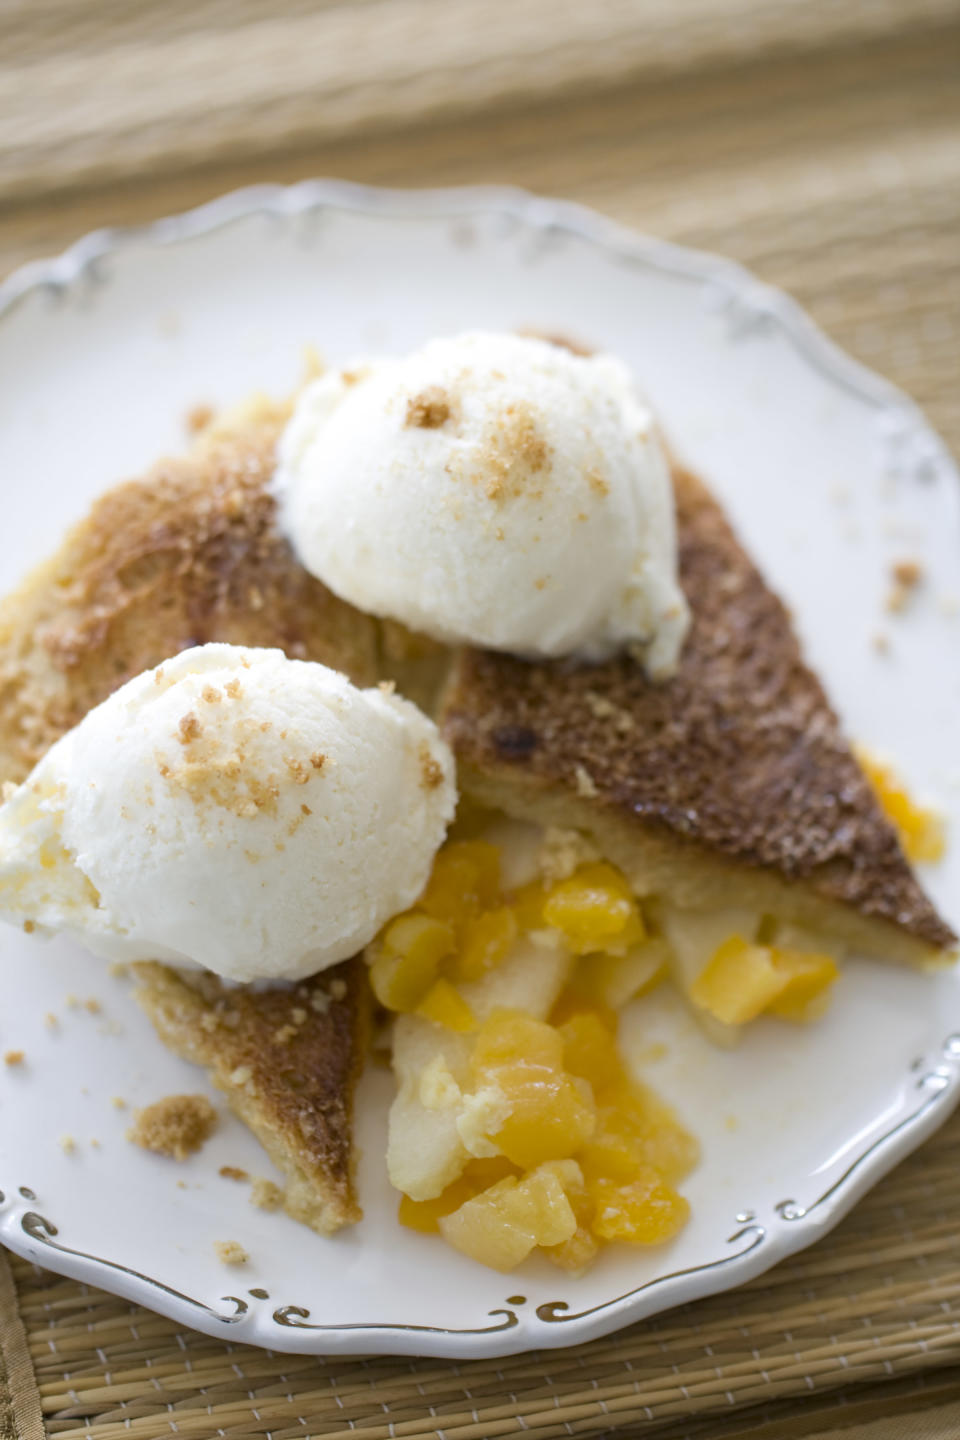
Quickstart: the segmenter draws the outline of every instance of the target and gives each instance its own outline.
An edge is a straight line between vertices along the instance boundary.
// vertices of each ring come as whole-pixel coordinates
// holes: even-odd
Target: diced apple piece
[[[517,1012],[495,1012],[482,1026],[471,1059],[475,1088],[492,1087],[504,1097],[510,1109],[498,1127],[488,1135],[499,1151],[524,1169],[572,1156],[594,1131],[595,1108],[590,1087],[582,1080],[568,1073],[563,1066],[564,1041],[557,1029]]]
[[[508,1176],[439,1220],[440,1232],[453,1247],[481,1263],[501,1271],[510,1271],[523,1261],[537,1245],[556,1246],[571,1238],[577,1229],[577,1221],[563,1182],[578,1183],[580,1169],[571,1162],[557,1165],[545,1164],[535,1169],[522,1180]]]
[[[689,1218],[689,1202],[664,1182],[656,1170],[647,1167],[631,1181],[623,1183],[603,1179],[588,1183],[588,1190],[596,1207],[592,1227],[595,1235],[604,1240],[643,1244],[658,1244],[673,1238]]]
[[[805,1021],[819,1016],[824,1010],[830,987],[838,977],[839,971],[831,956],[825,953],[814,953],[777,947],[773,950],[774,962],[778,972],[786,979],[780,995],[770,1004],[770,1011],[778,1017],[795,1021]]]
[[[501,965],[474,982],[462,984],[459,991],[481,1023],[498,1009],[520,1010],[539,1021],[546,1018],[567,981],[575,961],[566,950],[541,947],[523,937],[514,943],[510,953]]]
[[[644,938],[644,930],[637,903],[624,876],[606,861],[583,864],[568,878],[555,885],[546,898],[543,909],[544,923],[560,930],[573,950],[581,954],[635,945]]]
[[[460,941],[452,972],[456,980],[463,982],[476,981],[501,965],[509,955],[518,933],[517,920],[511,908],[503,906],[467,918],[461,928]]]
[[[457,1033],[468,1033],[477,1030],[477,1022],[472,1010],[453,985],[447,979],[442,978],[436,980],[416,1008],[416,1014]]]
[[[470,1157],[457,1128],[458,1106],[427,1106],[423,1098],[423,1078],[437,1072],[441,1063],[458,1087],[468,1080],[471,1037],[446,1030],[418,1016],[402,1015],[393,1024],[393,1066],[398,1082],[398,1092],[390,1109],[387,1162],[392,1185],[417,1200],[433,1199],[459,1176]]]
[[[413,1011],[436,979],[440,962],[454,950],[454,936],[451,927],[444,922],[421,913],[409,912],[394,919],[386,928],[379,944],[374,947],[370,975],[373,991],[380,1003],[393,1011],[406,1012]]]
[[[623,955],[601,954],[589,956],[581,964],[581,975],[586,988],[603,1004],[617,1011],[634,998],[650,989],[664,977],[668,969],[671,951],[668,943],[661,937],[649,937]]]
[[[773,952],[769,947],[751,943],[735,934],[720,945],[707,965],[690,988],[690,997],[693,1003],[726,1024],[744,1024],[760,1015],[783,991],[786,981],[776,965]]]

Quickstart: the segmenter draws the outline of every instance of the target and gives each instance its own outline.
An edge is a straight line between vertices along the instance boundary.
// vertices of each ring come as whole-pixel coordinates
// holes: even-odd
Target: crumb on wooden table
[[[285,1199],[284,1191],[272,1180],[262,1177],[258,1177],[254,1179],[250,1195],[251,1203],[262,1210],[275,1211],[281,1207]]]
[[[23,1065],[25,1061],[25,1051],[17,1049],[12,1049],[5,1052],[4,1057],[4,1062],[7,1066],[14,1067]]]
[[[249,1261],[249,1254],[239,1242],[233,1241],[218,1241],[213,1245],[219,1261],[227,1265],[243,1265]]]
[[[246,1181],[250,1178],[248,1172],[238,1167],[227,1165],[222,1165],[218,1172],[221,1177],[240,1182]]]
[[[163,1098],[135,1113],[134,1124],[127,1132],[127,1139],[142,1148],[180,1160],[201,1148],[213,1131],[217,1122],[217,1111],[204,1095],[175,1095]]]

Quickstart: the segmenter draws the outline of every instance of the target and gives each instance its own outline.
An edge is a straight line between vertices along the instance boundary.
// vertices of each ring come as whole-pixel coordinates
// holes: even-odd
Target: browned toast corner
[[[210,975],[198,975],[195,982],[164,965],[149,963],[134,966],[139,983],[137,997],[168,1047],[188,1060],[205,1067],[240,1119],[250,1128],[286,1179],[283,1206],[292,1217],[325,1234],[362,1218],[355,1191],[352,1128],[354,1091],[366,1049],[369,1024],[369,994],[364,963],[358,957],[288,988],[263,990],[226,986]]]
[[[445,692],[440,723],[456,754],[461,787],[479,800],[525,819],[589,831],[643,894],[657,893],[692,908],[740,903],[826,930],[866,952],[919,964],[937,959],[956,939],[921,889],[842,732],[821,685],[804,661],[787,612],[740,545],[716,501],[692,474],[675,468],[681,577],[693,619],[678,674],[666,684],[651,685],[638,662],[624,655],[592,667],[565,662],[529,663],[499,653],[463,650]]]

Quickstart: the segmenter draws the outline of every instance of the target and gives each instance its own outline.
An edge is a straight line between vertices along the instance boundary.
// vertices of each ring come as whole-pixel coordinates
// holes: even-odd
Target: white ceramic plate
[[[93,234],[55,261],[28,266],[0,288],[0,466],[4,513],[0,585],[5,591],[101,489],[181,444],[183,412],[198,401],[231,402],[260,387],[286,392],[298,374],[305,342],[338,359],[358,351],[401,350],[437,333],[474,326],[558,330],[620,354],[635,368],[677,448],[716,488],[767,573],[792,604],[811,657],[856,737],[891,751],[915,791],[937,799],[960,829],[956,736],[960,707],[960,622],[948,613],[959,570],[960,486],[945,451],[910,401],[839,353],[790,302],[727,262],[637,237],[579,209],[506,191],[377,192],[331,182],[253,189],[140,231]],[[46,1266],[113,1290],[202,1330],[279,1350],[488,1356],[583,1341],[674,1305],[742,1282],[823,1235],[880,1176],[946,1118],[960,1086],[960,987],[952,972],[931,977],[851,960],[826,1020],[806,1030],[759,1021],[736,1054],[710,1049],[666,989],[635,1006],[623,1028],[639,1065],[703,1140],[703,1162],[686,1185],[694,1219],[669,1248],[611,1251],[578,1280],[538,1261],[504,1278],[398,1226],[382,1160],[390,1076],[369,1073],[359,1099],[363,1223],[331,1240],[249,1205],[246,1187],[217,1176],[222,1164],[271,1173],[257,1142],[229,1116],[204,1151],[182,1166],[137,1150],[123,1139],[130,1113],[112,1107],[113,1095],[138,1105],[175,1091],[205,1089],[204,1077],[160,1046],[124,984],[67,942],[40,945],[6,930],[0,937],[0,1050],[23,1048],[28,1063],[0,1071],[0,1240]],[[910,613],[892,619],[882,611],[891,559],[921,557],[928,579]],[[960,923],[960,844],[925,879],[947,917]],[[252,1256],[248,1266],[227,1270],[214,1256],[215,1240],[239,1240]],[[67,1006],[67,994],[100,1000],[101,1014]],[[870,645],[880,628],[892,636],[887,657]],[[660,1040],[667,1053],[643,1061]]]

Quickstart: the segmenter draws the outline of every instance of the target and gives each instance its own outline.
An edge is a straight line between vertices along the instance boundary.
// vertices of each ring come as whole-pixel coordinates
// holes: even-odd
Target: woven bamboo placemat
[[[842,345],[910,390],[954,448],[960,448],[960,11],[958,0],[674,0],[613,0],[602,6],[495,0],[278,0],[267,14],[257,0],[141,0],[19,0],[0,11],[0,273],[102,224],[136,222],[197,203],[238,184],[324,173],[398,186],[502,181],[585,201],[636,227],[734,256],[795,294]],[[443,1436],[465,1440],[528,1429],[540,1437],[574,1434],[773,1440],[946,1440],[960,1433],[960,1116],[865,1199],[834,1235],[741,1291],[697,1304],[580,1349],[471,1364],[387,1359],[334,1361],[275,1356],[199,1336],[117,1299],[0,1256],[0,1439],[36,1440],[46,1430],[73,1440],[161,1437]],[[291,72],[286,57],[313,53],[318,59]]]

